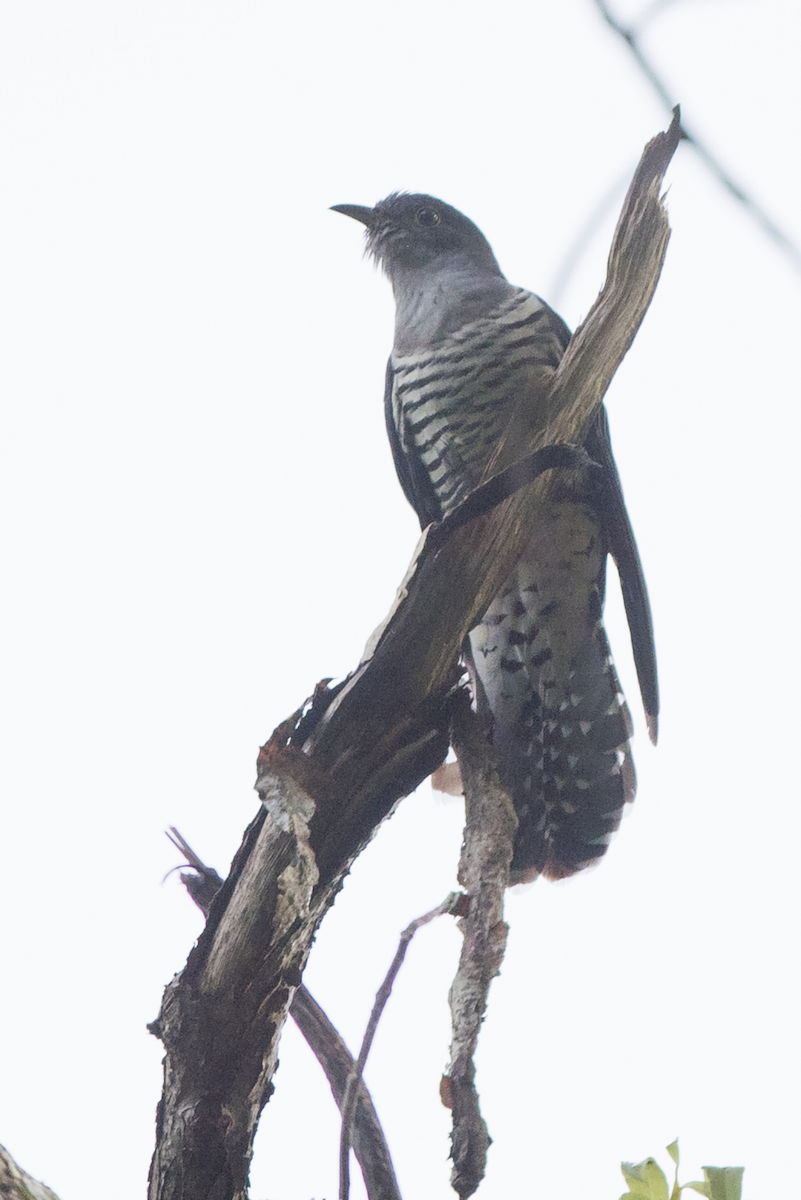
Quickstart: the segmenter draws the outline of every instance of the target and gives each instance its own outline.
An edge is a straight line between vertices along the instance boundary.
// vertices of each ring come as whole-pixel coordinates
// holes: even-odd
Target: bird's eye
[[[441,219],[439,214],[436,210],[429,208],[421,208],[416,214],[417,223],[426,227],[433,227],[438,225]]]

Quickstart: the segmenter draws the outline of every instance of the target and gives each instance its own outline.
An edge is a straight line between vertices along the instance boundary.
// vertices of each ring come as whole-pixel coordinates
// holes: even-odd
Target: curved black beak
[[[362,206],[347,204],[331,206],[331,210],[350,217],[369,227],[373,219],[374,213],[374,209]]]

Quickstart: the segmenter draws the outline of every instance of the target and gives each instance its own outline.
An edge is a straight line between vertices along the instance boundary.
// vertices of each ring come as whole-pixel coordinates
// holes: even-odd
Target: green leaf
[[[710,1167],[703,1167],[704,1175],[708,1188],[709,1200],[741,1200],[744,1168],[740,1167],[726,1167],[722,1168]]]
[[[701,1182],[696,1181],[692,1182],[689,1182],[683,1185],[683,1188],[689,1188],[709,1198],[710,1194],[708,1184]]]
[[[619,1200],[669,1200],[667,1179],[661,1169],[653,1158],[648,1158],[639,1164],[621,1163],[621,1170],[630,1190],[622,1196]]]
[[[678,1138],[666,1148],[675,1165],[674,1180],[673,1187],[670,1194],[670,1200],[680,1200],[682,1190],[678,1182],[679,1158],[679,1149]]]

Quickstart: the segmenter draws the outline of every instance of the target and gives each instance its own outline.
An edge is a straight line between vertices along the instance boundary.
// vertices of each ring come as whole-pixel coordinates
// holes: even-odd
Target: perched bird
[[[630,750],[631,720],[616,674],[602,620],[607,553],[618,567],[650,737],[656,742],[658,690],[651,615],[642,569],[612,453],[605,410],[601,408],[585,440],[586,451],[598,466],[556,474],[552,501],[530,544],[463,649],[479,713],[483,715],[519,819],[512,869],[512,879],[563,878],[594,863],[604,852],[635,792],[635,774]],[[483,233],[459,211],[428,195],[395,193],[371,208],[340,204],[333,209],[366,225],[366,248],[391,280],[396,304],[395,338],[386,376],[385,408],[387,428],[399,480],[423,527],[451,512],[473,489],[529,448],[503,436],[523,414],[527,429],[535,434],[546,426],[544,398],[571,335],[564,322],[539,297],[507,282]]]

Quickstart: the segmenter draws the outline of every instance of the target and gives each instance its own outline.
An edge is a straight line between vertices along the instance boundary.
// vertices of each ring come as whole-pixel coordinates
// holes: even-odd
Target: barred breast
[[[483,318],[464,325],[430,349],[403,357],[393,353],[392,364],[395,374],[392,399],[393,417],[406,453],[422,463],[436,494],[441,517],[451,511],[482,478],[520,397],[541,393],[561,358],[565,346],[553,324],[553,313],[536,295],[517,288],[512,296]]]
[[[570,875],[602,855],[636,786],[628,741],[632,725],[615,672],[601,618],[607,548],[601,520],[592,503],[592,480],[553,504],[533,541],[464,648],[479,711],[484,715],[498,755],[501,774],[514,799],[519,822],[512,876],[521,881],[542,873],[554,879]],[[415,354],[393,355],[392,419],[407,462],[424,471],[434,500],[420,520],[446,515],[493,470],[494,456],[517,405],[525,402],[532,427],[537,430],[537,405],[564,351],[567,330],[537,296],[516,288],[507,299],[491,311]]]

